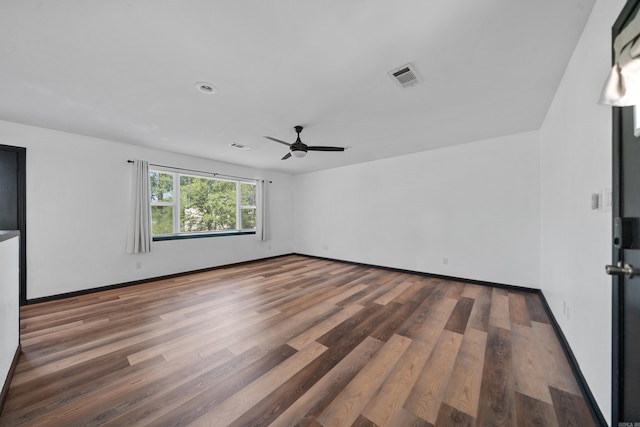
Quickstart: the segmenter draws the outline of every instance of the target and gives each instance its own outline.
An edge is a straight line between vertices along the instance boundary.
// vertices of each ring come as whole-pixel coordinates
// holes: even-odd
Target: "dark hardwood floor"
[[[0,421],[1,426],[262,426],[594,426],[575,379],[537,295],[299,256],[286,256],[120,289],[24,307],[21,325],[22,353]]]

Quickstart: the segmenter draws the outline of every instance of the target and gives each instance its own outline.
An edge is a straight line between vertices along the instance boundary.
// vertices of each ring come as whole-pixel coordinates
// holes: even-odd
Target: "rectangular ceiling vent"
[[[387,73],[402,87],[408,87],[413,86],[420,82],[420,80],[414,66],[411,64],[406,64]]]
[[[230,143],[229,146],[240,150],[248,150],[252,147],[240,144],[233,142],[235,143]]]

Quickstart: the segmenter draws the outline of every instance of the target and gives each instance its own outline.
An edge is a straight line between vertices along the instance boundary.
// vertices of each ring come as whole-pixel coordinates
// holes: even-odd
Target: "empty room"
[[[640,116],[633,107],[640,102],[639,0],[338,2],[282,1],[26,1],[0,0],[0,426],[640,426],[640,197]]]

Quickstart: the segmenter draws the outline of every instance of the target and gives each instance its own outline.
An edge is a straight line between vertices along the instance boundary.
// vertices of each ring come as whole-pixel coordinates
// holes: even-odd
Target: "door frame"
[[[618,425],[620,415],[623,411],[623,403],[620,398],[623,391],[623,381],[625,369],[624,350],[624,342],[622,338],[624,334],[624,308],[621,304],[624,298],[621,276],[612,275],[612,392],[612,425]],[[612,107],[612,186],[613,190],[612,199],[612,219],[619,217],[622,210],[624,201],[621,197],[622,191],[622,174],[620,157],[622,140],[622,107]],[[640,0],[628,0],[613,25],[611,42],[612,50],[612,65],[615,61],[613,50],[613,41],[623,28],[633,16],[635,11],[640,7]],[[612,243],[612,262],[614,266],[622,259],[622,250],[616,248]],[[612,237],[614,232],[612,220]]]
[[[27,304],[27,232],[26,199],[26,148],[22,147],[18,147],[0,144],[0,151],[14,152],[17,153],[18,165],[18,177],[17,181],[18,189],[18,228],[20,232],[20,246],[19,261],[20,265],[19,278],[19,304],[22,306]]]

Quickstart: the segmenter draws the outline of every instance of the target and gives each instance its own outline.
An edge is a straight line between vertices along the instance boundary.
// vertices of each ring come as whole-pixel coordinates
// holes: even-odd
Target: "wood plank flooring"
[[[595,426],[577,383],[537,295],[300,256],[289,256],[244,264],[157,282],[24,307],[21,324],[22,353],[0,421],[1,426],[378,426]]]

